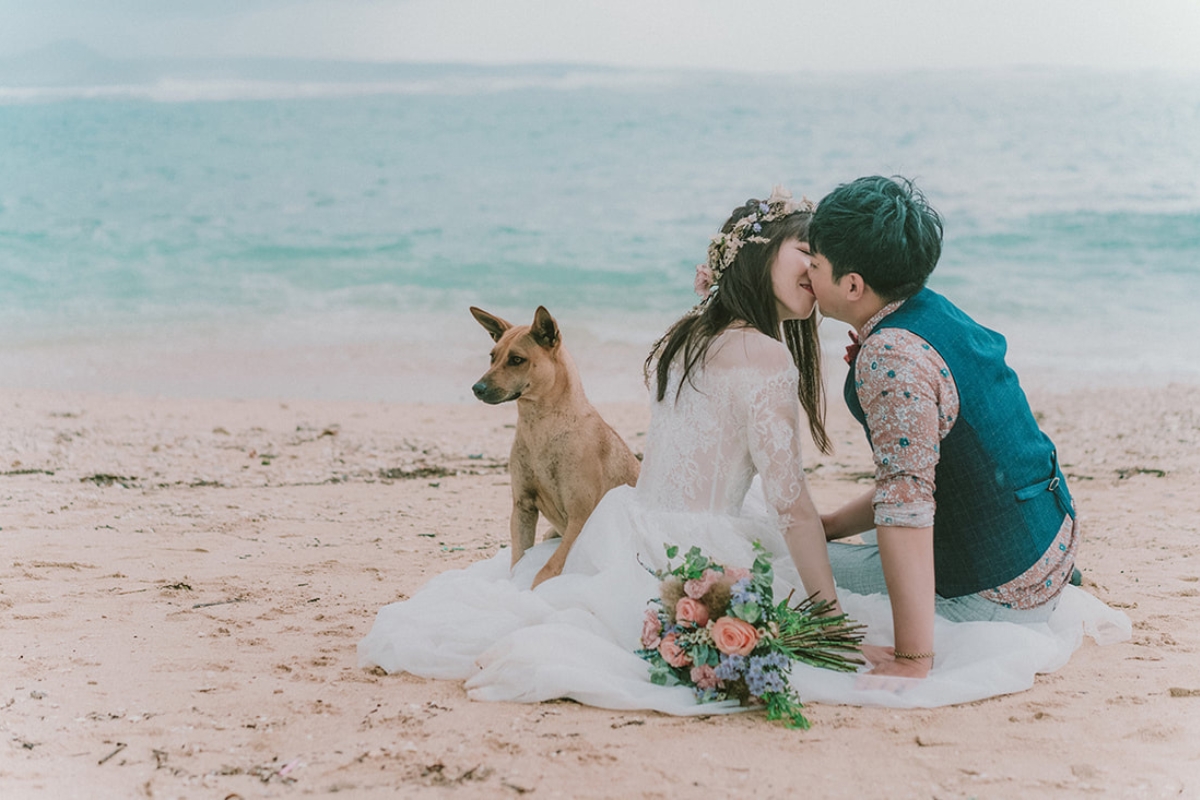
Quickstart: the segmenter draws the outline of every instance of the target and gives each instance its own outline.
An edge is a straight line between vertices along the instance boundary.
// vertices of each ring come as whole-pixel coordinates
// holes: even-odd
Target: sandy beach
[[[1131,616],[1133,640],[1102,648],[1088,639],[1067,665],[1022,693],[956,707],[911,711],[809,704],[810,731],[790,731],[766,722],[761,713],[682,719],[652,713],[616,712],[565,702],[522,705],[470,701],[459,683],[377,674],[357,667],[355,647],[382,605],[409,596],[434,574],[493,555],[508,540],[509,486],[506,465],[516,409],[468,403],[428,405],[318,401],[182,399],[22,390],[0,390],[0,642],[0,797],[27,798],[251,798],[336,794],[352,798],[633,797],[1145,798],[1200,797],[1199,543],[1200,386],[1029,392],[1044,429],[1056,440],[1085,523],[1080,560],[1086,590]],[[860,493],[871,466],[866,444],[835,395],[829,399],[835,455],[809,450],[810,479],[819,507],[828,508]],[[642,448],[649,412],[643,403],[604,403],[600,409],[637,452]]]

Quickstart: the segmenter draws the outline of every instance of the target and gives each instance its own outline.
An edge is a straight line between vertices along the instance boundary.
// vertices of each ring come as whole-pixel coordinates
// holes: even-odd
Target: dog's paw
[[[561,574],[561,567],[556,568],[551,564],[547,563],[536,575],[532,583],[531,588],[535,588],[542,583],[552,578],[557,577]]]

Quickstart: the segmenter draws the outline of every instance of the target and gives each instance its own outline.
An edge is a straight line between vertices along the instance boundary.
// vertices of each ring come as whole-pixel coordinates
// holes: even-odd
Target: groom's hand
[[[881,677],[893,677],[919,679],[927,677],[932,665],[932,659],[895,659],[894,654],[894,648],[874,645],[863,645],[862,650],[864,657],[874,666],[866,675]]]

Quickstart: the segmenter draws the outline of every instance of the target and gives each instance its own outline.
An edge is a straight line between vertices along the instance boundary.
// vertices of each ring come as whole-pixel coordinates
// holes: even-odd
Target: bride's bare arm
[[[790,523],[784,533],[785,541],[806,591],[832,603],[831,613],[841,613],[821,520],[805,482],[801,496],[787,513]]]

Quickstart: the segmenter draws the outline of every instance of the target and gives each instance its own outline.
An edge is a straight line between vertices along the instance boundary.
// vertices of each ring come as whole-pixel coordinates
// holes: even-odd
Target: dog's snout
[[[488,404],[494,405],[518,398],[520,393],[512,393],[507,391],[502,387],[495,384],[485,379],[482,379],[472,386],[472,390],[476,398]]]

